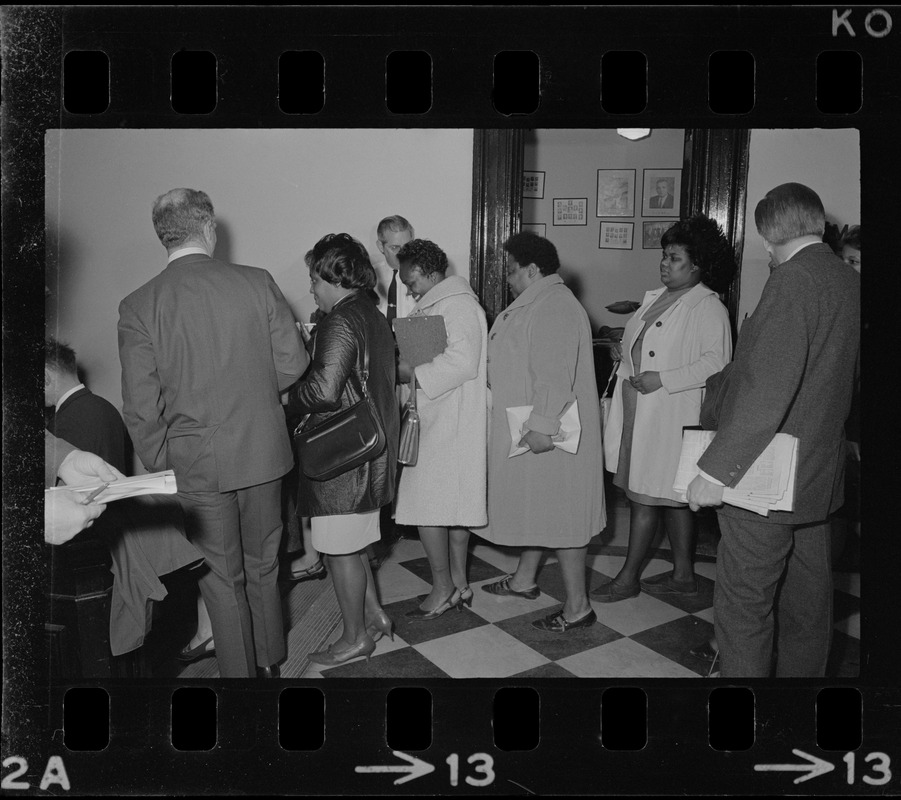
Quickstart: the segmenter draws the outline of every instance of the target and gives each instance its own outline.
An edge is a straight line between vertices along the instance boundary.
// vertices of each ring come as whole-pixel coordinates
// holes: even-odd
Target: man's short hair
[[[172,189],[154,200],[152,211],[153,226],[161,242],[168,250],[192,240],[202,241],[204,224],[214,221],[214,210],[210,198],[205,192],[186,188]]]
[[[503,245],[504,250],[512,256],[519,265],[524,266],[534,263],[543,276],[554,274],[559,270],[560,264],[556,249],[552,242],[545,238],[528,231],[522,231],[511,236]]]
[[[380,241],[384,241],[383,237],[388,230],[399,232],[409,231],[411,236],[415,236],[411,223],[406,219],[399,215],[392,215],[381,220],[377,227],[377,236]]]
[[[755,222],[759,233],[769,242],[776,245],[781,245],[803,236],[814,235],[822,237],[825,230],[825,211],[822,202],[817,194],[807,186],[797,183],[787,183],[778,186],[768,192],[755,208]]]
[[[45,341],[45,366],[65,375],[73,376],[77,376],[77,360],[75,351],[67,344],[59,342],[54,337],[47,337]]]

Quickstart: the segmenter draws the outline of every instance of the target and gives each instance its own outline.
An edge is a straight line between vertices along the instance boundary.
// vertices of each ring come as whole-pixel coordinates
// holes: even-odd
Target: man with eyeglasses
[[[408,294],[398,275],[399,265],[397,255],[401,248],[414,238],[414,230],[409,221],[397,214],[382,219],[377,228],[377,248],[385,259],[385,263],[374,265],[378,278],[377,291],[379,298],[379,307],[390,323],[396,318],[402,318],[407,316],[415,304],[414,298]]]

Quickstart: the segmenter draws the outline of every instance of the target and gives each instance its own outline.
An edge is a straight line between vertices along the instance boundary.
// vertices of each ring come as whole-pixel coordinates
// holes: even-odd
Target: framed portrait
[[[521,223],[521,231],[526,232],[531,232],[542,237],[546,237],[546,223]]]
[[[553,198],[553,226],[560,226],[575,225],[580,226],[587,225],[587,198]]]
[[[670,226],[674,224],[673,220],[665,220],[643,221],[642,226],[642,249],[661,249],[660,239],[662,235]]]
[[[636,169],[604,169],[597,171],[597,217],[631,217],[635,215],[635,187]]]
[[[634,223],[630,222],[615,222],[601,221],[600,225],[599,244],[599,249],[610,249],[631,250],[633,246],[633,241]]]
[[[643,189],[642,216],[653,216],[680,217],[681,180],[682,169],[643,169]]]
[[[524,199],[544,199],[545,172],[541,171],[523,171],[523,190],[522,195]]]

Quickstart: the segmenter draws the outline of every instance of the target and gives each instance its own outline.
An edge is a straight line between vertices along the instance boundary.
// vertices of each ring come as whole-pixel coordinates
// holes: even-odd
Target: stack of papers
[[[798,438],[779,432],[734,487],[724,487],[723,502],[766,516],[772,511],[792,511],[796,479]],[[685,430],[679,464],[673,489],[685,502],[687,487],[699,473],[697,462],[715,436],[715,431]]]
[[[578,406],[578,400],[574,400],[561,418],[559,433],[552,437],[555,448],[574,454],[577,454],[581,433],[581,427]],[[506,411],[511,440],[511,446],[508,459],[531,451],[529,447],[519,444],[523,436],[525,424],[533,411],[533,405],[516,407],[508,407]]]
[[[107,503],[125,498],[151,494],[173,494],[177,492],[176,478],[172,469],[160,472],[140,475],[121,479],[111,482],[94,498],[94,502],[101,503]],[[51,492],[65,490],[87,497],[104,484],[99,480],[91,485],[71,486],[62,486],[46,489],[45,492]]]

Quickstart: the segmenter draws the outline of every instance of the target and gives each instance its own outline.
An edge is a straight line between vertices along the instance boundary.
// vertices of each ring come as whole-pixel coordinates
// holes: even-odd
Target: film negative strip
[[[11,795],[268,794],[898,794],[901,729],[897,563],[895,367],[897,274],[889,249],[901,183],[901,7],[312,7],[4,7],[3,12],[3,791]],[[312,312],[302,254],[328,230],[349,230],[377,257],[376,220],[396,212],[409,213],[419,234],[440,243],[492,318],[508,304],[502,242],[520,227],[551,238],[564,257],[564,275],[597,323],[617,324],[606,307],[658,282],[656,245],[667,221],[701,211],[719,220],[742,262],[742,272],[724,295],[735,326],[753,309],[768,272],[746,215],[769,188],[788,180],[816,186],[837,229],[865,220],[870,233],[862,324],[866,457],[859,559],[836,570],[833,644],[825,678],[722,679],[700,651],[714,633],[715,548],[696,552],[697,595],[687,600],[644,595],[615,604],[593,603],[598,620],[590,629],[535,635],[530,625],[566,599],[562,567],[552,556],[539,573],[540,597],[477,602],[418,627],[403,620],[429,590],[430,573],[420,541],[401,539],[378,556],[381,600],[398,625],[369,658],[318,670],[308,656],[337,638],[340,617],[331,579],[282,584],[288,654],[279,679],[220,679],[216,658],[175,661],[194,629],[192,575],[180,571],[151,605],[146,642],[112,656],[109,571],[86,549],[64,558],[41,537],[39,365],[48,331],[73,342],[94,390],[120,399],[115,328],[119,301],[163,267],[147,214],[151,200],[176,185],[203,188],[217,205],[218,253],[272,270],[299,320]],[[626,558],[627,532],[610,533],[624,517],[608,482],[608,532],[588,545],[589,578],[613,577]],[[469,579],[478,594],[516,563],[514,555],[482,543],[471,551]],[[662,575],[672,552],[663,544],[650,563]]]

